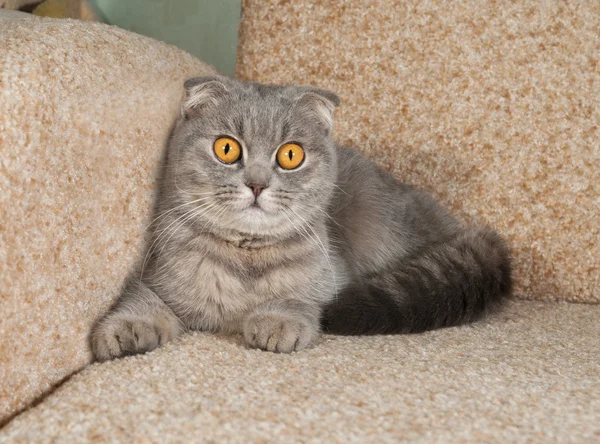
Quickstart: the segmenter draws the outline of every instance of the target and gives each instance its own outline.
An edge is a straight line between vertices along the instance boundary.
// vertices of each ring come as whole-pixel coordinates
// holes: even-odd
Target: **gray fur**
[[[411,332],[469,321],[510,292],[510,261],[504,241],[488,230],[466,230],[424,193],[399,183],[351,149],[337,147],[331,137],[334,108],[340,103],[334,93],[313,87],[271,86],[237,81],[223,77],[206,77],[187,80],[182,110],[167,148],[164,175],[159,188],[154,222],[150,225],[147,251],[113,308],[95,325],[91,335],[91,347],[98,361],[151,350],[189,329],[242,334],[250,347],[286,353],[306,347],[316,338],[321,328],[338,333]],[[280,146],[291,141],[302,145],[307,156],[299,168],[287,171],[276,166],[275,153]],[[234,137],[242,145],[242,159],[233,165],[222,164],[213,153],[213,141],[222,136]],[[257,184],[265,188],[255,201],[250,184]]]

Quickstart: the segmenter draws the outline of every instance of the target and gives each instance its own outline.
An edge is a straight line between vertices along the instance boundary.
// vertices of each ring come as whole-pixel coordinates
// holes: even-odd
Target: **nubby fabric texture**
[[[338,93],[343,103],[336,113],[335,139],[358,149],[369,159],[392,172],[399,180],[424,188],[465,221],[490,225],[508,238],[515,260],[515,296],[528,299],[600,303],[600,177],[597,166],[600,162],[600,35],[600,2],[565,2],[511,1],[485,2],[461,0],[452,3],[385,0],[286,2],[274,0],[245,0],[236,73],[242,78],[269,83],[314,84]]]
[[[179,109],[184,79],[192,76],[213,73],[211,68],[180,50],[144,37],[106,25],[68,20],[27,18],[0,21],[0,330],[0,418],[23,406],[62,378],[88,362],[90,358],[86,339],[94,319],[107,309],[116,295],[140,245],[145,222],[151,203],[153,180],[170,126]]]

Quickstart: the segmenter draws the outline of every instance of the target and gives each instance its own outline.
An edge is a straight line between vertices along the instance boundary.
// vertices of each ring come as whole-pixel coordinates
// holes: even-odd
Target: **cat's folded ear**
[[[206,76],[192,78],[185,81],[184,86],[185,93],[181,111],[184,118],[190,118],[198,115],[205,108],[209,106],[218,104],[228,93],[228,88],[229,78],[222,76]]]
[[[336,107],[340,105],[340,99],[334,92],[311,86],[297,87],[297,98],[296,105],[301,111],[311,113],[315,118],[323,127],[328,134],[333,128],[333,113]]]

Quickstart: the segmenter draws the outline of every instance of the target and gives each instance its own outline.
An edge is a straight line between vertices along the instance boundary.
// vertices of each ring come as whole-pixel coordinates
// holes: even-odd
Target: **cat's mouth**
[[[253,198],[255,199],[250,200],[248,205],[246,209],[247,210],[254,212],[258,211],[262,212],[266,212],[264,206],[259,201],[258,197]]]
[[[265,211],[263,207],[257,202],[256,201],[252,203],[245,209],[252,212],[259,212],[264,213]]]
[[[239,210],[241,214],[250,215],[254,217],[258,216],[261,214],[267,213],[264,208],[257,200],[251,200],[244,204]]]

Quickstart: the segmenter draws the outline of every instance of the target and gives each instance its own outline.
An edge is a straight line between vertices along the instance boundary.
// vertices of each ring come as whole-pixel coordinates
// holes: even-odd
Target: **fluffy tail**
[[[506,244],[500,236],[492,230],[468,230],[443,243],[434,245],[390,268],[363,279],[347,287],[335,301],[325,308],[322,320],[323,331],[338,334],[373,334],[414,333],[444,327],[452,326],[474,321],[489,309],[498,304],[510,294],[512,285],[510,253]]]

